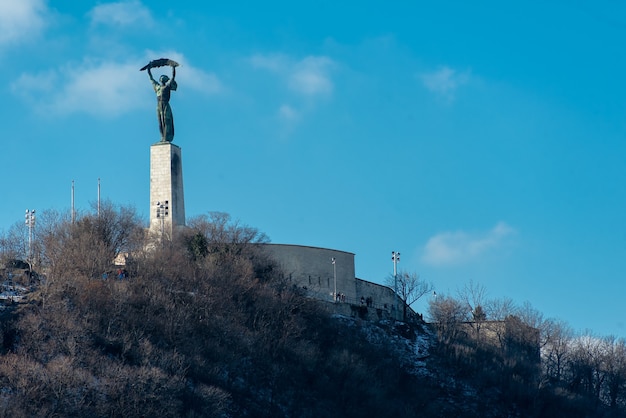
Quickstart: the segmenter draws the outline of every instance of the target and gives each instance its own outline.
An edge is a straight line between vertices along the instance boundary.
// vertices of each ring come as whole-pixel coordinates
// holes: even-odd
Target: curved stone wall
[[[362,306],[384,312],[386,317],[390,316],[397,317],[393,290],[389,287],[360,279],[355,277],[355,254],[343,251],[308,246],[281,244],[260,244],[267,255],[277,262],[285,275],[298,287],[306,290],[309,295],[318,299],[326,301],[333,301],[335,283],[332,258],[335,258],[337,294],[341,295],[340,301],[358,306]],[[402,306],[402,302],[398,300],[398,306]]]
[[[348,252],[315,247],[283,244],[261,244],[268,255],[278,263],[286,277],[290,278],[297,286],[305,289],[314,296],[323,300],[332,301],[335,287],[334,268],[336,268],[337,294],[343,293],[347,298],[356,299],[354,254]],[[335,258],[335,265],[332,264],[332,258]]]

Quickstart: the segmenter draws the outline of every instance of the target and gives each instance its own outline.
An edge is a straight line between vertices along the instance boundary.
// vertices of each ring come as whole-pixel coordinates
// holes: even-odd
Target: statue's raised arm
[[[157,85],[158,84],[155,79],[154,79],[152,74],[151,72],[151,68],[148,68],[147,71],[149,78],[151,81],[153,85]]]
[[[174,135],[174,128],[173,115],[169,103],[171,91],[177,91],[177,82],[175,81],[176,73],[176,68],[179,64],[171,59],[164,58],[150,61],[147,65],[140,69],[140,71],[147,70],[149,78],[152,84],[157,97],[157,114],[161,136],[161,142],[172,142]],[[172,67],[172,76],[171,80],[167,75],[161,75],[158,83],[154,78],[151,72],[152,68],[164,67],[162,66],[168,66]]]

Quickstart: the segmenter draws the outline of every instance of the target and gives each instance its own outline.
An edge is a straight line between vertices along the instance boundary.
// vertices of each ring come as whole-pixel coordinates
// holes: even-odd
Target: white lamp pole
[[[336,260],[333,256],[331,259],[333,267],[334,275],[334,302],[337,302],[337,285],[336,266]]]
[[[398,310],[398,299],[397,278],[397,264],[400,260],[400,253],[395,251],[392,251],[393,270],[394,280],[394,304],[396,312],[396,318],[397,320]]]
[[[72,180],[71,187],[71,223],[74,224],[75,220],[75,214],[76,216],[75,207],[75,187],[74,180]]]
[[[32,251],[33,231],[35,224],[36,219],[35,214],[35,210],[30,210],[26,209],[25,216],[25,223],[28,227],[28,254],[27,259],[29,266],[30,272],[32,272]]]
[[[100,203],[101,191],[100,178],[98,178],[97,189],[97,213],[98,219],[100,216]]]

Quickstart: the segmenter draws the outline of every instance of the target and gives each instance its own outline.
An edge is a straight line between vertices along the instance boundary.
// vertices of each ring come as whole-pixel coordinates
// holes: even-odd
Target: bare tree
[[[515,314],[522,322],[528,326],[535,328],[542,331],[545,325],[546,321],[544,318],[542,313],[531,305],[530,302],[526,301],[522,305],[521,307],[517,308]]]
[[[25,226],[23,220],[12,225],[7,232],[0,236],[0,263],[4,264],[10,260],[18,259],[25,260],[28,252],[28,248],[27,227]]]
[[[51,273],[56,276],[70,272],[75,272],[90,278],[98,277],[112,265],[114,260],[119,254],[132,251],[142,247],[143,231],[143,224],[133,208],[122,206],[117,207],[106,200],[101,206],[100,214],[92,213],[80,216],[73,223],[65,217],[50,215],[49,224],[45,225],[39,233],[43,247],[43,254],[46,260],[50,263]]]
[[[459,297],[467,306],[471,315],[467,319],[471,327],[474,331],[476,340],[480,342],[481,336],[481,330],[485,321],[487,320],[487,313],[485,309],[487,291],[483,285],[470,281],[459,293]]]
[[[512,299],[508,298],[500,298],[498,299],[493,299],[489,300],[486,304],[487,316],[492,320],[499,321],[503,321],[507,317],[511,315],[515,312],[516,308],[514,303]]]
[[[601,368],[603,360],[603,341],[598,337],[588,332],[573,340],[572,356],[570,358],[570,367],[571,379],[570,386],[574,392],[588,395],[597,401],[600,399],[601,388],[605,378]]]
[[[416,273],[402,272],[397,272],[397,296],[403,303],[403,321],[407,321],[407,309],[425,295],[431,293],[433,290],[433,285],[430,283],[424,280]],[[387,280],[387,285],[392,288],[396,288],[396,280],[393,275],[390,275]]]
[[[429,320],[437,326],[439,340],[445,343],[449,343],[456,339],[457,335],[460,330],[459,324],[465,321],[467,314],[467,305],[460,301],[454,298],[441,295],[435,295],[437,296],[430,300],[428,310]]]
[[[542,361],[545,379],[552,384],[560,384],[564,378],[565,370],[572,348],[573,331],[565,322],[558,320],[547,320],[545,327],[545,337],[546,343],[542,349]]]
[[[603,339],[605,346],[604,366],[606,377],[606,396],[608,404],[613,408],[617,407],[619,398],[624,398],[626,386],[626,342],[622,339],[616,339],[613,335]]]
[[[268,237],[257,229],[243,224],[236,220],[233,220],[229,214],[221,212],[209,212],[208,215],[201,215],[191,219],[188,222],[188,226],[192,229],[204,235],[210,246],[213,245],[222,248],[222,244],[235,244],[264,243],[269,242]]]
[[[246,270],[251,271],[259,279],[271,277],[275,265],[259,249],[258,244],[269,243],[269,237],[257,229],[241,223],[237,220],[233,220],[229,214],[220,212],[210,212],[206,215],[201,215],[189,220],[184,239],[188,257],[197,265],[205,269],[209,268],[230,269],[233,274],[245,276],[242,272]]]

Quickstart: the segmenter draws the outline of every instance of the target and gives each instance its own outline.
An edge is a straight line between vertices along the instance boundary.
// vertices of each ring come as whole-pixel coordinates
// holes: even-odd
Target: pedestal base
[[[150,230],[164,235],[171,238],[174,230],[178,227],[185,225],[185,215],[182,162],[181,151],[180,147],[168,142],[160,142],[151,146],[150,153]]]

